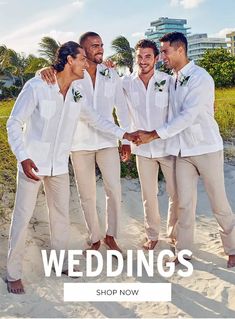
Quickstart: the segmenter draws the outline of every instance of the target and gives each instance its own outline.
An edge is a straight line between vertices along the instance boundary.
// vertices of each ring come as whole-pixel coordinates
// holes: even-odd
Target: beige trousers
[[[97,163],[102,175],[106,197],[106,234],[115,237],[118,235],[118,225],[121,208],[121,195],[120,172],[120,160],[117,146],[113,148],[107,148],[94,151],[80,151],[72,152],[72,162],[81,204],[85,219],[88,232],[92,243],[99,241],[101,237],[96,206],[96,183],[95,164]]]
[[[170,156],[155,158],[149,158],[141,156],[136,157],[137,166],[141,187],[142,197],[144,212],[144,217],[146,233],[149,240],[157,240],[159,235],[160,229],[160,217],[158,201],[157,197],[158,191],[158,179],[159,167],[161,167],[166,183],[166,190],[169,196],[168,214],[167,223],[167,236],[171,238],[175,238],[175,227],[177,220],[177,206],[178,208],[177,199],[176,185],[175,174],[175,156]]]
[[[220,227],[220,233],[225,252],[226,254],[231,255],[235,254],[235,216],[232,211],[227,199],[224,182],[224,170],[223,151],[215,152],[197,156],[185,157],[178,157],[176,161],[176,173],[178,196],[179,204],[178,221],[176,229],[177,240],[176,245],[176,250],[188,249],[192,250],[194,234],[194,225],[197,196],[197,187],[198,177],[201,176],[205,186],[206,191],[208,195],[213,212]]]
[[[69,183],[69,178],[68,174],[59,175],[54,177],[49,176],[41,177],[43,181],[34,181],[30,179],[23,173],[19,172],[17,178],[17,187],[14,210],[13,212],[10,230],[9,241],[9,247],[7,265],[7,279],[10,281],[14,281],[20,279],[22,275],[22,265],[24,254],[26,237],[27,235],[27,228],[35,207],[39,188],[42,182],[43,182],[45,190],[49,216],[49,220],[51,244],[52,249],[60,250],[61,249],[68,250],[69,234]],[[66,263],[64,263],[64,270],[68,269]]]

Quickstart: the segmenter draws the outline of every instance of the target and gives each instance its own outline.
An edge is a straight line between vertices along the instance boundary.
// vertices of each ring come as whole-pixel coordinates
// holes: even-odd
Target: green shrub
[[[2,100],[16,98],[19,94],[22,88],[14,85],[13,86],[7,87],[2,86],[1,89],[0,99]]]

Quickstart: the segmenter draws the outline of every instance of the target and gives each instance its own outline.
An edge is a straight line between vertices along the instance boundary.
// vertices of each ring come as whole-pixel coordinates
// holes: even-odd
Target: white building
[[[192,60],[197,61],[202,58],[205,51],[209,49],[213,49],[222,48],[227,49],[227,44],[225,38],[212,38],[210,37],[205,33],[201,34],[196,34],[188,36],[188,55],[191,61]]]

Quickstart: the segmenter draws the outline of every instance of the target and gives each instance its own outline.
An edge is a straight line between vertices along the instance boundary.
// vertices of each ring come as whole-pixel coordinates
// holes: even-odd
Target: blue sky
[[[43,36],[47,35],[54,38],[62,43],[69,40],[77,40],[80,34],[87,31],[93,31],[97,32],[102,36],[105,46],[105,52],[107,56],[111,53],[110,46],[111,41],[118,35],[125,35],[133,46],[139,39],[143,37],[145,31],[150,26],[150,22],[163,16],[173,18],[184,18],[188,20],[188,26],[191,27],[191,33],[199,33],[206,32],[211,36],[224,36],[227,31],[235,30],[235,0],[39,0],[0,0],[0,43],[19,52],[32,53],[38,55],[38,43]]]

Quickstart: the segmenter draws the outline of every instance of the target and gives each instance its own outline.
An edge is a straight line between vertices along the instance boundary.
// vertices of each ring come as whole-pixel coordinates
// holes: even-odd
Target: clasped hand
[[[156,131],[151,131],[137,130],[137,131],[130,133],[125,133],[123,137],[124,138],[134,143],[135,145],[139,146],[139,145],[148,143],[157,138],[159,138],[159,137]]]

